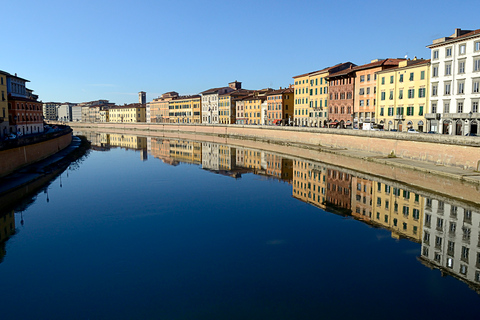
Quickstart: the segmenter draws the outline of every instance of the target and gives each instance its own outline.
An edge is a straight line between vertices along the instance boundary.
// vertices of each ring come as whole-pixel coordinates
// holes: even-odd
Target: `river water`
[[[398,182],[374,173],[356,172],[336,165],[242,146],[164,137],[142,137],[125,134],[103,134],[83,132],[92,142],[92,152],[58,176],[37,195],[0,215],[0,286],[4,294],[0,301],[1,319],[386,319],[476,319],[480,300],[480,203],[461,199],[461,192],[449,196]]]

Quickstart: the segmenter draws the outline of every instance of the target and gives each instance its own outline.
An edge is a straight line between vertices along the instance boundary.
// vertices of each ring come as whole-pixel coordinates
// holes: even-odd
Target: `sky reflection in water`
[[[94,141],[96,148],[77,170],[64,173],[49,186],[48,193],[40,193],[34,203],[21,214],[26,224],[20,225],[20,212],[14,213],[16,233],[5,242],[6,253],[0,266],[0,287],[8,288],[0,304],[4,318],[71,319],[131,318],[190,319],[346,319],[422,318],[473,317],[479,297],[475,291],[478,253],[479,212],[443,201],[423,196],[405,189],[391,187],[386,195],[387,184],[354,176],[323,164],[284,158],[261,151],[199,142],[108,135],[108,143]],[[451,269],[446,266],[451,253],[448,241],[454,241],[455,245]],[[456,233],[448,235],[451,221],[457,221]],[[443,219],[442,231],[437,231],[437,219]],[[441,276],[439,268],[458,278]],[[470,228],[470,239],[465,239],[465,228]],[[424,240],[426,231],[430,234],[429,241]],[[435,238],[443,235],[441,245]],[[457,216],[454,220],[450,215],[454,210]]]

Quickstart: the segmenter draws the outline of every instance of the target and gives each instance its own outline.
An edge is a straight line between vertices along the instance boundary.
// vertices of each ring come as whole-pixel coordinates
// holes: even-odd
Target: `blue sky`
[[[369,63],[371,59],[380,58],[414,57],[429,58],[430,54],[426,46],[434,39],[452,34],[455,28],[468,29],[479,29],[478,1],[462,1],[455,5],[450,1],[318,1],[199,1],[95,0],[71,1],[43,0],[27,1],[17,0],[3,3],[0,24],[3,34],[1,38],[0,69],[30,80],[29,86],[43,101],[78,102],[107,99],[118,104],[137,102],[139,91],[146,91],[148,102],[167,91],[176,91],[182,94],[196,94],[209,88],[224,86],[229,82],[238,80],[248,89],[286,86],[293,82],[292,76],[320,69],[342,62],[350,61],[358,65]]]

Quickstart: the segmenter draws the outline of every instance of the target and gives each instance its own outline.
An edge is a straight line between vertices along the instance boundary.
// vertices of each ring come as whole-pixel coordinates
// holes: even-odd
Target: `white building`
[[[58,121],[61,121],[68,122],[72,121],[72,105],[67,103],[68,104],[63,104],[59,106],[57,111],[58,113]]]
[[[219,118],[218,105],[219,95],[231,92],[236,90],[241,89],[241,82],[235,81],[230,83],[228,87],[215,88],[207,90],[201,93],[202,97],[202,117],[201,122],[207,124],[219,124]]]
[[[480,246],[479,237],[480,213],[474,211],[466,206],[463,207],[457,204],[453,204],[447,203],[441,200],[426,198],[425,205],[421,259],[427,266],[439,269],[444,273],[459,279],[480,290]]]
[[[463,135],[471,133],[480,134],[479,128],[480,116],[479,110],[480,94],[480,29],[474,31],[455,29],[455,33],[450,36],[434,40],[432,44],[426,47],[431,49],[431,92],[429,112],[425,115],[428,122],[429,130],[452,135]]]
[[[75,122],[81,122],[82,118],[82,107],[80,106],[75,106],[77,105],[73,106],[72,107],[72,121]]]
[[[202,143],[202,169],[213,170],[219,170],[220,165],[219,164],[219,145],[215,143],[205,142],[206,143]]]
[[[52,102],[45,102],[47,103],[43,103],[43,116],[45,120],[57,120],[58,114],[58,108],[61,104],[62,103]]]

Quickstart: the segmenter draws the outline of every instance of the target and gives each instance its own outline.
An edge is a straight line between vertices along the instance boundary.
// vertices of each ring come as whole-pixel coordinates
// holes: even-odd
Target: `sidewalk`
[[[371,153],[354,150],[336,149],[325,149],[324,151],[349,157],[365,159],[366,160],[387,165],[419,171],[436,175],[464,181],[476,184],[480,184],[480,172],[453,167],[449,167],[426,162],[393,157],[392,158],[381,156]]]

